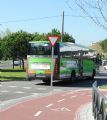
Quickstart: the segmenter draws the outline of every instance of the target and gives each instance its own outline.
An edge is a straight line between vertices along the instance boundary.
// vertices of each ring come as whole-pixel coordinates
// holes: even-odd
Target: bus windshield
[[[31,44],[30,42],[29,49],[29,55],[51,55],[51,51],[52,47],[51,47],[50,43],[38,42],[32,42]],[[58,50],[59,46],[58,48],[58,42],[54,48],[54,55],[58,55]]]

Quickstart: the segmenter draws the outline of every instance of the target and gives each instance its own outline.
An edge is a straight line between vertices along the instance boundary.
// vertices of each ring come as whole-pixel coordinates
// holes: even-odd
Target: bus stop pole
[[[53,68],[54,64],[53,56],[54,54],[54,47],[52,45],[52,53],[51,66],[51,86],[53,86],[53,70],[54,66]]]

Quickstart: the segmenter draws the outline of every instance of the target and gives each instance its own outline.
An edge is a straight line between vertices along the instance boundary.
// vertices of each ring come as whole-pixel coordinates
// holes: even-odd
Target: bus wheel
[[[71,81],[74,82],[76,77],[76,71],[74,69],[71,73]]]
[[[32,77],[28,76],[27,79],[29,81],[33,80],[32,79]]]
[[[29,74],[27,77],[28,82],[29,81],[33,80],[34,76],[33,76]]]

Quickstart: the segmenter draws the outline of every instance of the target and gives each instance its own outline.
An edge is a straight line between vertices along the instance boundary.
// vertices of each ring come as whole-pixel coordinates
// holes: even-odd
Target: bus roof
[[[83,53],[83,57],[94,58],[96,57],[96,52],[94,50],[90,50],[89,48],[79,44],[67,42],[65,43],[64,44],[60,49],[60,51],[63,55],[63,53],[69,54],[73,54],[72,53],[77,55],[78,56],[81,51]]]
[[[75,43],[65,42],[63,46],[61,46],[60,51],[63,52],[73,52],[84,51],[85,52],[90,50],[86,47]]]
[[[60,52],[63,52],[61,53],[66,52],[72,52],[70,53],[75,52],[80,52],[78,51],[88,52],[90,49],[88,47],[78,44],[70,42],[57,42],[60,43]],[[49,41],[31,41],[28,43],[49,43]]]

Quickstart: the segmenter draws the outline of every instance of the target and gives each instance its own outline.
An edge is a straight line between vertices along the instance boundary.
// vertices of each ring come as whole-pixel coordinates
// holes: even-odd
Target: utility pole
[[[63,10],[62,19],[62,28],[61,39],[61,43],[63,40],[64,28],[64,12]]]

